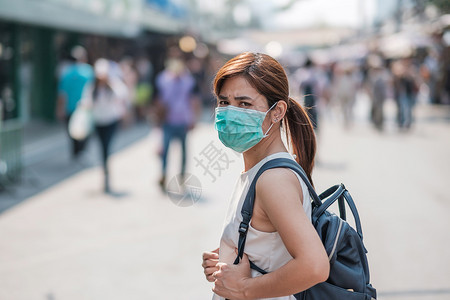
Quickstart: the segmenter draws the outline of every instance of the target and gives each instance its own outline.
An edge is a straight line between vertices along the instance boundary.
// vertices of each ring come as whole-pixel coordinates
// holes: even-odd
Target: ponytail
[[[314,164],[314,159],[316,151],[316,139],[312,123],[306,111],[301,105],[291,98],[289,98],[288,103],[287,110],[284,118],[286,123],[286,136],[287,140],[292,146],[293,152],[296,156],[296,160],[304,170],[311,184],[313,185],[312,176],[312,172]]]

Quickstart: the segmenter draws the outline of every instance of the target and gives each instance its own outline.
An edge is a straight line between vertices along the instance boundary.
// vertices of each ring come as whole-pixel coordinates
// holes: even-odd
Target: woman
[[[304,109],[288,95],[289,90],[287,77],[281,65],[270,56],[245,52],[227,62],[218,72],[214,81],[214,91],[218,100],[216,111],[216,127],[220,139],[226,146],[243,153],[245,170],[240,176],[234,191],[224,226],[219,248],[211,252],[203,253],[203,267],[207,280],[214,283],[214,299],[256,299],[261,298],[284,299],[294,299],[293,295],[327,279],[329,271],[328,259],[322,244],[310,221],[311,205],[307,188],[304,182],[290,169],[278,168],[265,171],[257,181],[253,216],[248,231],[244,257],[238,265],[233,265],[236,255],[238,236],[238,226],[242,220],[241,207],[253,178],[261,166],[269,160],[280,157],[295,159],[288,152],[282,140],[280,127],[284,127],[297,161],[304,169],[310,180],[313,166],[316,147],[313,127]],[[249,268],[249,260],[270,273],[263,275]]]
[[[166,187],[166,176],[168,164],[168,157],[170,145],[174,139],[178,139],[181,144],[181,178],[185,177],[187,150],[186,143],[188,131],[193,127],[194,119],[194,112],[193,108],[196,101],[195,90],[195,80],[186,67],[184,61],[179,58],[172,58],[167,61],[167,67],[157,76],[156,81],[157,93],[156,100],[164,107],[165,117],[162,121],[163,137],[163,146],[161,158],[162,162],[162,168],[161,177],[159,181],[160,186],[164,191]]]
[[[104,59],[98,59],[95,64],[95,74],[96,76],[92,91],[92,108],[96,131],[100,140],[104,175],[104,193],[111,193],[109,179],[108,159],[110,151],[110,144],[120,121],[124,116],[128,106],[127,89],[124,83],[120,79],[110,75],[110,64],[108,60]]]

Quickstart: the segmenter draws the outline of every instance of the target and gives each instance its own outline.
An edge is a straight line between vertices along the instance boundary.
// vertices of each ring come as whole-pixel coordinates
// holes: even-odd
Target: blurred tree
[[[426,0],[427,3],[435,5],[440,11],[443,14],[449,14],[450,12],[450,1],[448,0]]]

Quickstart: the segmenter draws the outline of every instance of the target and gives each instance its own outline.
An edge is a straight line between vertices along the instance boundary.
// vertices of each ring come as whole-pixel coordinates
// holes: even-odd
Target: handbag
[[[318,196],[301,166],[293,160],[284,158],[278,158],[266,162],[258,171],[250,186],[241,211],[243,219],[239,227],[238,254],[234,264],[238,264],[243,255],[249,223],[252,216],[254,203],[256,182],[260,175],[266,170],[273,168],[289,168],[295,171],[303,180],[307,186],[312,200],[312,211],[311,220],[323,244],[328,256],[330,264],[330,273],[327,280],[293,296],[297,299],[306,300],[367,300],[376,299],[376,291],[370,283],[369,267],[366,255],[367,251],[363,243],[363,236],[361,224],[358,212],[354,202],[348,191],[342,183],[331,187]],[[354,217],[356,230],[346,222],[346,215],[345,204],[346,202]],[[338,202],[339,216],[327,210],[336,201]],[[260,268],[250,261],[250,267],[264,275],[268,272]]]
[[[94,127],[94,121],[93,117],[92,110],[84,105],[78,105],[77,107],[69,119],[68,128],[69,133],[70,137],[76,140],[83,140],[87,138],[92,132]]]

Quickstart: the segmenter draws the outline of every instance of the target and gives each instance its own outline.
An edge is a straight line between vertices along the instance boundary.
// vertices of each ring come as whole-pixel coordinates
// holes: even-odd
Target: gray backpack
[[[243,256],[247,232],[253,211],[256,181],[264,171],[273,168],[290,168],[300,175],[307,186],[312,199],[312,223],[322,241],[329,258],[330,266],[329,278],[325,281],[294,295],[296,299],[307,300],[367,300],[376,299],[376,291],[370,283],[369,267],[366,255],[367,251],[363,244],[363,236],[361,224],[357,210],[353,200],[343,184],[333,186],[318,196],[300,165],[291,159],[277,158],[267,162],[258,170],[246,196],[241,212],[243,219],[240,225],[239,230],[238,255],[234,263],[237,264]],[[349,207],[355,220],[356,232],[346,221],[345,202]],[[327,211],[328,207],[338,200],[340,217],[331,212]],[[263,274],[268,273],[250,261],[251,268]]]

